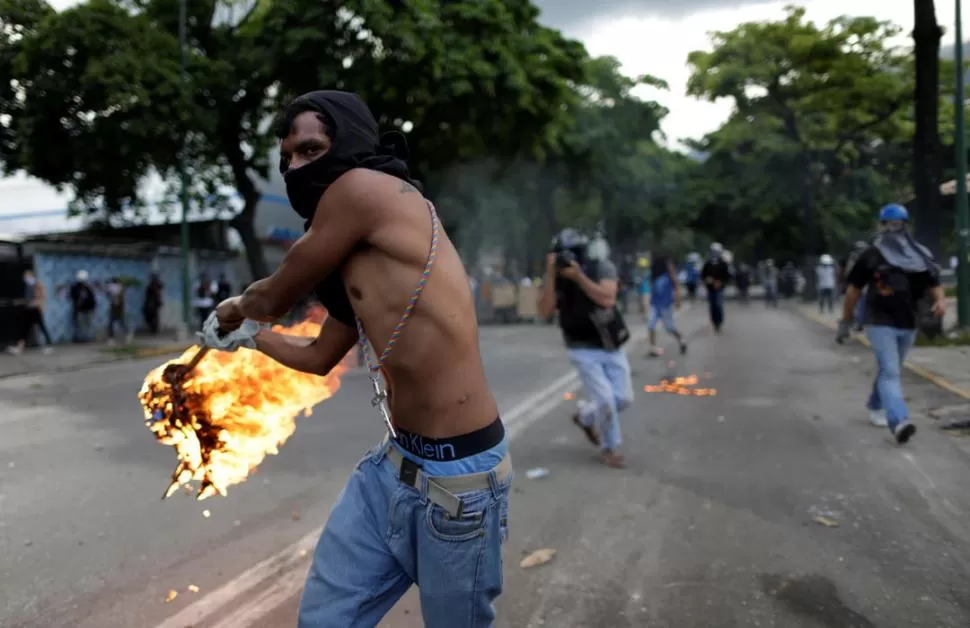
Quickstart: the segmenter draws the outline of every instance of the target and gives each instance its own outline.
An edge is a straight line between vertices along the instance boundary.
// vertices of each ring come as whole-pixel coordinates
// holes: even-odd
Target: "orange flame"
[[[717,390],[713,388],[691,388],[698,384],[699,378],[695,373],[685,377],[676,377],[673,379],[663,379],[659,385],[647,385],[643,387],[644,392],[653,393],[665,393],[674,394],[682,396],[716,396]]]
[[[312,407],[336,393],[346,366],[341,364],[325,377],[302,373],[286,368],[258,351],[241,349],[233,353],[211,351],[183,381],[174,376],[170,367],[187,364],[199,350],[193,346],[179,357],[151,371],[146,378],[138,396],[145,410],[146,424],[161,444],[173,446],[177,452],[178,463],[165,497],[171,496],[180,486],[199,482],[197,499],[204,499],[217,493],[224,496],[229,486],[243,482],[268,454],[274,456],[295,430],[295,419],[301,412],[308,417]],[[276,326],[272,330],[290,335],[317,337],[323,317],[321,309],[312,311],[304,322],[288,328]]]

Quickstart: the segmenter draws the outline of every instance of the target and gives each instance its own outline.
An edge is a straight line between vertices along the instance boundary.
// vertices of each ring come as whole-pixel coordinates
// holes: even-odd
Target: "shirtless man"
[[[217,306],[216,319],[222,333],[238,330],[246,319],[267,323],[284,315],[299,299],[314,290],[330,313],[316,339],[297,339],[262,329],[253,340],[257,349],[292,369],[326,375],[359,340],[358,328],[369,338],[387,387],[387,398],[396,438],[385,438],[358,463],[330,516],[317,547],[301,601],[299,623],[300,628],[373,628],[413,583],[418,584],[425,625],[431,628],[490,627],[495,616],[492,604],[503,588],[501,546],[507,536],[508,495],[512,478],[506,435],[482,368],[473,300],[459,254],[440,226],[433,208],[411,182],[405,162],[380,145],[376,120],[357,94],[320,90],[297,98],[282,113],[279,130],[282,171],[292,207],[307,220],[306,234],[292,246],[277,271]],[[405,315],[416,295],[416,307]],[[389,343],[397,328],[399,340]]]

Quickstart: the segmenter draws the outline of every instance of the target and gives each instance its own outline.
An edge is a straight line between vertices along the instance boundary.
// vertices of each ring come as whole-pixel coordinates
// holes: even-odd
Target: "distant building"
[[[44,183],[20,173],[0,180],[0,234],[0,238],[15,241],[33,236],[80,232],[92,228],[92,220],[82,216],[70,216],[68,205],[73,197],[69,193],[59,191]],[[278,266],[288,246],[303,233],[303,220],[292,211],[285,194],[285,186],[280,175],[274,169],[268,179],[256,182],[262,189],[263,195],[256,213],[255,230],[264,243],[264,255],[270,269]],[[147,218],[133,223],[132,228],[139,223],[155,226],[179,224],[181,215],[178,206],[166,213],[159,210],[150,211]],[[227,249],[242,251],[241,242],[234,230],[228,229],[226,244]],[[193,212],[188,219],[192,223],[213,222],[213,216],[204,212]],[[164,187],[161,181],[153,181],[146,184],[146,196],[152,197],[151,192]],[[241,202],[232,190],[228,190],[231,205],[241,208]],[[270,155],[270,163],[274,162],[276,156]],[[132,235],[138,231],[128,231]]]

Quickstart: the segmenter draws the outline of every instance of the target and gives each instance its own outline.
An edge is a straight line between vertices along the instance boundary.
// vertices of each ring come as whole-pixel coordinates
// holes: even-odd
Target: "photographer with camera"
[[[545,318],[558,311],[560,324],[570,360],[577,370],[588,399],[579,402],[573,421],[584,433],[589,441],[600,448],[605,462],[613,468],[623,468],[625,464],[619,450],[621,439],[619,413],[633,402],[633,393],[630,366],[622,346],[629,338],[629,332],[617,308],[618,282],[616,268],[609,260],[604,241],[591,248],[587,238],[573,229],[565,229],[553,239],[553,250],[548,256],[539,313]]]

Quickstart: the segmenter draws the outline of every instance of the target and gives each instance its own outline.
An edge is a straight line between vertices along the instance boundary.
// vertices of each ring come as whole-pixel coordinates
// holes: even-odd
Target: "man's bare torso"
[[[436,259],[425,288],[405,329],[384,366],[388,387],[390,407],[396,426],[432,438],[444,438],[472,432],[491,423],[497,417],[497,407],[486,382],[478,341],[478,331],[473,298],[462,262],[451,241],[441,229]],[[352,179],[341,183],[391,187],[398,192],[396,206],[387,208],[386,216],[372,234],[367,246],[358,248],[343,266],[343,279],[349,299],[378,355],[386,345],[421,277],[430,249],[432,230],[431,214],[423,196],[408,183],[382,173],[353,171],[342,177]]]

